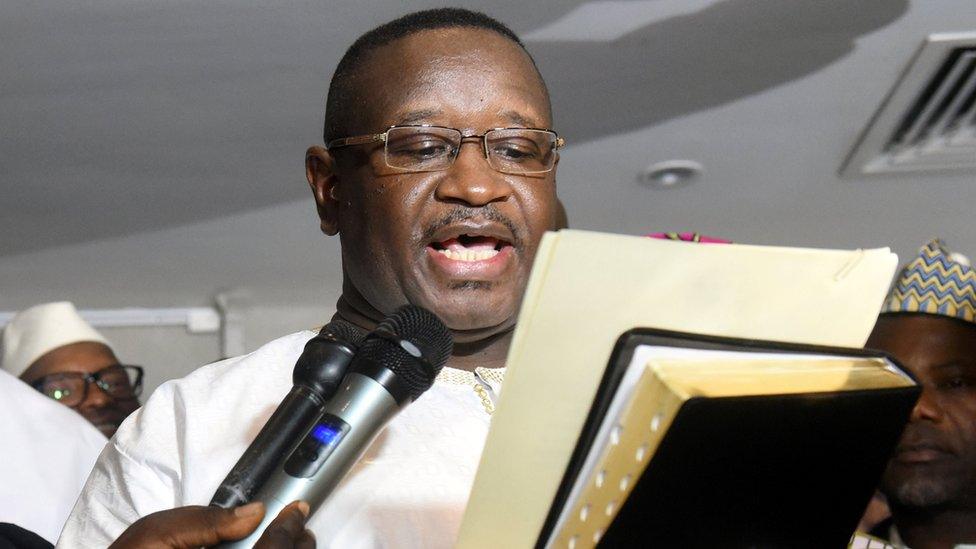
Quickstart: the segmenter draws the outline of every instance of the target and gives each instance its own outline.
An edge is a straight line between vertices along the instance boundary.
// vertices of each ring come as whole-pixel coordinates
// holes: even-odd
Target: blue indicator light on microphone
[[[319,424],[314,427],[310,435],[324,445],[328,445],[334,441],[341,432],[340,430],[328,425]]]

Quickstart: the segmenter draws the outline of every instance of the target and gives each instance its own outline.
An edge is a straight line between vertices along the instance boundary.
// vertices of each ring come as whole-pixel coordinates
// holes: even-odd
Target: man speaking
[[[340,236],[344,279],[335,317],[369,330],[399,306],[409,302],[435,312],[454,333],[454,352],[432,389],[392,420],[307,526],[325,547],[443,547],[453,545],[482,448],[518,308],[542,233],[558,226],[555,172],[561,140],[553,130],[548,91],[531,57],[510,29],[484,15],[463,10],[441,9],[411,14],[366,33],[352,45],[338,65],[330,85],[325,118],[325,147],[313,146],[306,152],[306,171],[324,234]],[[173,508],[205,504],[291,386],[291,371],[312,331],[277,339],[251,354],[203,367],[186,378],[160,386],[143,408],[126,421],[99,460],[59,542],[62,547],[105,547],[122,535],[117,546],[190,547],[243,537],[255,526],[262,509]],[[278,524],[284,539],[309,544],[299,525],[307,508],[293,506]]]

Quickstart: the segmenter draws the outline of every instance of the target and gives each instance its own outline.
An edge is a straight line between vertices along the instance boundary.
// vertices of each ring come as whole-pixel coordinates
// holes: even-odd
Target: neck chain
[[[474,372],[445,367],[437,377],[437,381],[458,385],[466,385],[471,387],[480,400],[485,411],[489,416],[493,414],[497,400],[497,390],[493,387],[492,383],[500,387],[504,379],[505,368],[475,368]]]

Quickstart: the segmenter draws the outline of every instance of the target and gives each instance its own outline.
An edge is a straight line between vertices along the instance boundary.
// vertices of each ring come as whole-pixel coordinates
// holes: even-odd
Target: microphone
[[[345,321],[337,320],[325,326],[320,333],[306,343],[293,371],[293,387],[216,490],[210,505],[229,508],[250,502],[257,491],[269,478],[284,456],[290,453],[300,438],[319,417],[322,407],[334,394],[345,374],[346,369],[364,338],[362,330]]]
[[[307,501],[313,514],[368,447],[390,418],[433,385],[434,380],[451,354],[453,343],[450,331],[434,314],[420,307],[408,305],[398,309],[367,336],[352,362],[338,390],[324,408],[320,417],[306,432],[297,446],[255,496],[253,500],[265,502],[266,514],[258,527],[248,538],[219,546],[240,549],[253,547],[269,524],[288,503],[297,500]]]

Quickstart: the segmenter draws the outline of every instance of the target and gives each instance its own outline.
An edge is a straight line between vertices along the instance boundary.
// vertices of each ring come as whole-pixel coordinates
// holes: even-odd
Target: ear
[[[560,230],[568,227],[568,217],[564,205],[561,200],[557,196],[556,201],[556,221],[555,230]]]
[[[338,233],[338,209],[339,205],[337,184],[338,179],[335,173],[334,159],[327,149],[320,146],[312,146],[307,149],[305,160],[306,176],[316,204],[322,232],[331,236]]]

